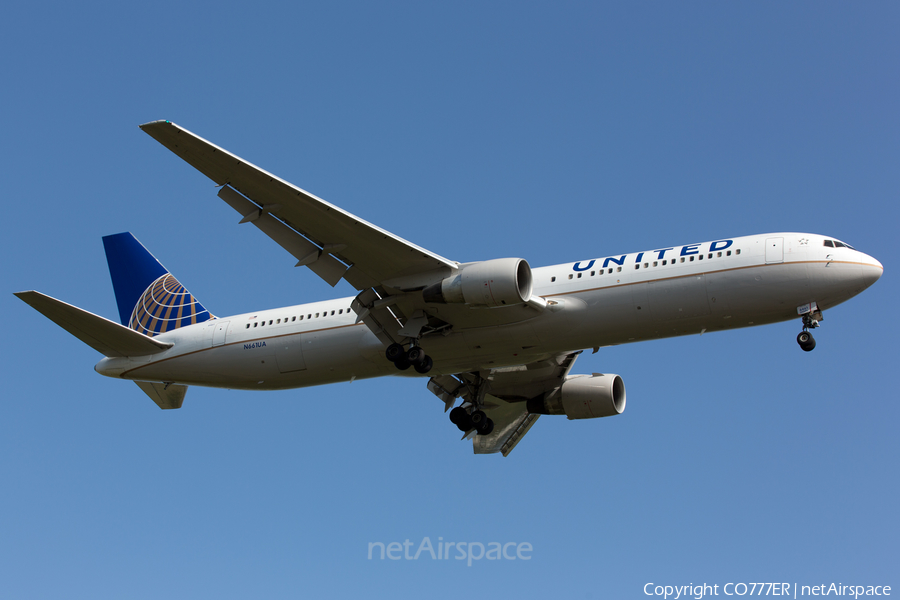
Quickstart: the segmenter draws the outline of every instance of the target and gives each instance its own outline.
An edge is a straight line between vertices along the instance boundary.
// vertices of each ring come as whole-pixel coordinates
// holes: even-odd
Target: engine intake
[[[498,307],[522,304],[527,302],[531,299],[533,288],[533,278],[529,264],[524,259],[506,258],[463,265],[457,274],[427,287],[423,291],[423,299],[428,303],[463,303],[475,306]]]
[[[527,402],[528,412],[539,414],[565,414],[568,419],[578,419],[595,418],[618,415],[624,411],[626,400],[625,386],[621,377],[614,374],[595,374],[591,375],[577,375],[569,376],[558,389],[544,396],[532,399]]]

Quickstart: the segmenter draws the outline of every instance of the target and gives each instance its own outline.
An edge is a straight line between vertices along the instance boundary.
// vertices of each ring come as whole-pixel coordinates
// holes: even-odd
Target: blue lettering
[[[698,249],[700,245],[698,243],[694,245],[686,246],[682,247],[680,255],[682,256],[695,255],[700,253]]]
[[[642,252],[638,254],[636,258],[635,263],[640,263],[643,257],[644,253]]]
[[[606,258],[603,264],[603,268],[606,268],[611,262],[616,264],[620,266],[624,264],[625,259],[627,255],[622,255],[620,259],[612,258]]]
[[[711,242],[710,248],[710,252],[718,251],[723,250],[729,248],[733,244],[733,240],[723,240],[719,241]],[[722,246],[718,246],[718,244],[725,244]]]
[[[573,266],[574,271],[586,271],[586,270],[591,268],[595,264],[595,260],[593,259],[584,267],[580,267],[581,263],[582,262],[575,263],[574,268]]]
[[[665,249],[664,249],[653,251],[658,253],[657,259],[661,260],[664,256],[666,251],[671,250],[673,250],[673,248],[667,248]]]
[[[266,347],[266,343],[267,342],[263,341],[261,342],[257,342],[246,344],[244,344],[244,349],[250,349]]]

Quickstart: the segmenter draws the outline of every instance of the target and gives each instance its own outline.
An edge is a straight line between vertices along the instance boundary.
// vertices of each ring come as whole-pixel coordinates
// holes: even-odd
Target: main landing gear
[[[422,348],[413,344],[407,351],[401,344],[393,343],[386,350],[385,355],[388,360],[394,363],[399,370],[406,370],[412,367],[420,374],[428,373],[432,369],[433,363],[431,357],[427,356]]]
[[[809,330],[819,326],[819,321],[822,317],[820,311],[816,311],[802,315],[803,327],[803,331],[797,337],[797,341],[803,351],[810,352],[816,347],[816,341]]]
[[[466,408],[460,406],[451,410],[449,415],[450,421],[456,425],[461,431],[466,432],[470,431],[474,429],[480,435],[488,435],[494,430],[494,423],[483,411],[476,409],[470,413]]]

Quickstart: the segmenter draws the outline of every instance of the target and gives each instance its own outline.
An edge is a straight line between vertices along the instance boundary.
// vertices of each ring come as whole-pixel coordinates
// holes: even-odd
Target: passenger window
[[[704,256],[703,255],[699,255],[698,258],[698,260],[703,260],[704,258]]]
[[[568,277],[570,280],[573,279],[573,274],[569,274]]]
[[[709,259],[712,259],[713,258],[713,254],[711,253],[709,253],[708,256]]]
[[[732,253],[729,249],[726,253],[726,256],[731,256]]]
[[[649,264],[648,263],[644,263],[644,268],[648,268],[649,266]]]
[[[577,275],[577,278],[581,278],[582,277],[582,273],[579,272]]]
[[[640,264],[636,264],[635,267],[636,270],[640,268]]]
[[[271,325],[272,325],[273,321],[271,320],[269,320],[268,324]]]
[[[690,261],[693,262],[694,260],[694,256],[690,256]]]
[[[721,258],[722,256],[722,252],[718,252],[717,255],[718,258]]]
[[[338,315],[343,314],[343,309],[339,309],[338,314],[340,314]]]
[[[297,318],[295,315],[292,319],[292,322],[294,322],[298,319]]]
[[[593,277],[594,275],[595,277],[595,271],[591,271],[590,275]]]
[[[742,250],[738,249],[735,251],[736,255],[740,255]]]
[[[256,321],[253,325],[254,329],[255,328],[257,327],[259,323],[257,322]]]
[[[315,316],[317,318],[319,317],[320,313],[316,313]]]
[[[654,267],[657,267],[658,265],[658,261],[654,261],[653,264]]]
[[[622,271],[622,267],[617,267],[617,272],[621,272]]]
[[[685,262],[685,258],[683,257],[682,256],[680,260],[682,263]]]
[[[250,323],[247,323],[246,328],[250,329],[248,328],[250,328]]]
[[[556,281],[556,277],[554,276],[555,277],[551,277],[551,282],[555,282]]]
[[[279,319],[281,318],[277,319],[276,324],[280,324],[281,323],[281,319]]]

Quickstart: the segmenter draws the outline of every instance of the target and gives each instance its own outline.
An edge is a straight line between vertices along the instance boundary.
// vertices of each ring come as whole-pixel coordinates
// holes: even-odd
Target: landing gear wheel
[[[456,425],[468,418],[468,413],[464,408],[460,407],[456,407],[451,410],[449,414],[449,418],[452,423]]]
[[[406,355],[407,359],[411,364],[415,365],[419,364],[423,361],[426,356],[424,350],[416,346],[412,346],[409,350]]]
[[[405,352],[403,346],[397,343],[393,343],[385,350],[385,355],[388,360],[392,362],[396,362]]]
[[[483,425],[487,419],[487,415],[483,411],[479,410],[475,410],[470,415],[472,423],[476,429],[483,427]]]
[[[471,417],[465,409],[461,407],[457,407],[450,411],[450,419],[460,430],[464,432],[468,431],[474,427]]]
[[[396,367],[400,370],[405,370],[409,369],[412,365],[409,361],[406,356],[402,355],[394,362]]]
[[[481,426],[477,427],[477,431],[479,435],[489,435],[493,431],[494,427],[494,422],[489,418],[485,418]]]
[[[803,350],[807,352],[812,351],[816,346],[816,342],[812,334],[807,331],[804,331],[797,335],[797,341],[801,348]]]
[[[432,369],[433,365],[433,361],[430,357],[426,355],[422,361],[414,364],[414,367],[417,372],[421,374],[426,374]]]

